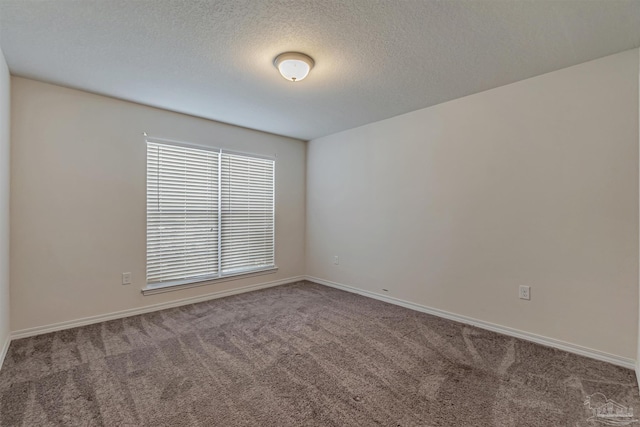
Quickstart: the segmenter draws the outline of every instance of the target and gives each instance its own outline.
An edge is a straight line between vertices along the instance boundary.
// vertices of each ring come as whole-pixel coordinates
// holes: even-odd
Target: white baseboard
[[[430,307],[385,295],[330,281],[306,275],[306,280],[323,285],[383,301],[417,311],[429,314],[506,335],[587,357],[638,371],[635,360],[619,356],[567,342],[492,323],[461,315]]]
[[[131,309],[125,310],[63,322],[24,329],[12,332],[10,336],[10,340],[29,337],[62,330],[128,317],[156,311],[210,300],[243,293],[282,285],[304,280],[306,276],[297,276],[228,290],[214,292],[199,296],[187,298]],[[8,346],[7,342],[5,350]]]
[[[2,367],[9,348],[12,339],[10,333],[6,338],[4,343],[0,352],[0,370]]]
[[[102,322],[205,301],[305,280],[401,306],[410,309],[506,335],[598,360],[635,370],[636,374],[640,379],[640,367],[634,359],[627,358],[555,339],[476,319],[373,292],[311,276],[297,276],[284,279],[222,291],[215,292],[200,296],[187,298],[131,309],[25,329],[12,332],[3,345],[0,355],[0,367],[1,367],[9,347],[11,340],[23,338]]]

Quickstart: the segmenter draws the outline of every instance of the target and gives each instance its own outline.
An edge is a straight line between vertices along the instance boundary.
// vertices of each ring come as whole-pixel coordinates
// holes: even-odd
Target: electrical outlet
[[[530,286],[525,286],[521,285],[519,288],[519,298],[522,299],[526,300],[530,300]]]
[[[126,273],[122,273],[122,285],[128,285],[132,283],[132,276],[130,272],[124,272]]]
[[[334,261],[332,262],[336,265],[339,265],[339,258],[338,256],[334,256]]]

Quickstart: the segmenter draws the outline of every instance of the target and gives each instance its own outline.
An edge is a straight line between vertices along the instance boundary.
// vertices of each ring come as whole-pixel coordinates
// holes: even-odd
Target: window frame
[[[205,276],[152,283],[147,282],[148,254],[148,226],[149,212],[145,202],[145,286],[142,290],[143,295],[148,295],[201,286],[222,282],[247,278],[262,275],[275,273],[279,270],[276,261],[276,156],[252,153],[181,141],[149,136],[144,132],[145,152],[145,201],[148,197],[148,142],[152,143],[208,151],[216,153],[235,155],[273,161],[273,167],[272,187],[273,193],[273,223],[272,227],[273,241],[273,265],[233,273],[223,274],[220,269],[216,275]],[[218,241],[219,245],[222,233],[222,194],[220,190],[221,185],[222,165],[221,160],[218,166]],[[218,262],[223,257],[218,248]]]

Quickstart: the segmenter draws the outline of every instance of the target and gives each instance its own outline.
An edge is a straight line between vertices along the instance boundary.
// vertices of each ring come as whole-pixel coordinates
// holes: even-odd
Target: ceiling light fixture
[[[277,56],[274,61],[274,64],[284,78],[294,82],[303,80],[307,76],[314,65],[314,60],[307,55],[296,52],[285,52]]]

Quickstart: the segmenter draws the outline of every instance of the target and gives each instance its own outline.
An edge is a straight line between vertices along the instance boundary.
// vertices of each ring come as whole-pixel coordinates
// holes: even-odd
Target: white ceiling
[[[511,0],[441,1],[415,0],[252,0],[183,1],[169,0],[0,0],[0,43],[12,73],[158,107],[306,140],[340,131],[640,46],[640,0],[543,0],[527,1]],[[313,57],[317,64],[307,79],[294,84],[283,79],[271,63],[275,56],[284,51],[301,51]]]

